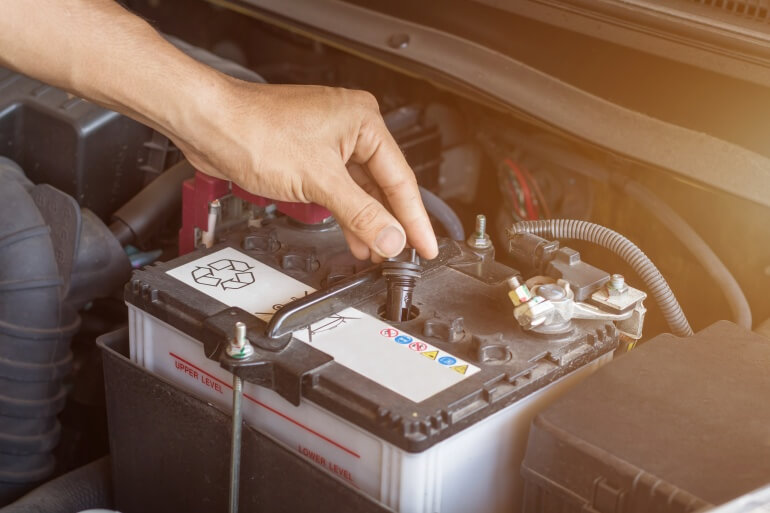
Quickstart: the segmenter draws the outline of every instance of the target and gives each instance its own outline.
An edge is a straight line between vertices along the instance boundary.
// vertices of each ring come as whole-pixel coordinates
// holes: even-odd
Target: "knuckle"
[[[379,107],[378,102],[374,95],[368,91],[362,90],[357,90],[356,93],[358,101],[363,105],[368,108],[379,111]]]
[[[386,196],[390,197],[397,196],[403,196],[406,201],[413,201],[417,200],[419,196],[417,184],[417,181],[414,175],[410,174],[410,175],[402,177],[391,183],[385,185],[381,187]]]
[[[356,232],[367,232],[371,231],[375,228],[376,222],[380,212],[380,206],[376,201],[372,200],[364,205],[351,219],[350,225],[352,230]]]

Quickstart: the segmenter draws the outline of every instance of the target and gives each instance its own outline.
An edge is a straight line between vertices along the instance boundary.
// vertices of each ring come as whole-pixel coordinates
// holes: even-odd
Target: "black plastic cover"
[[[722,503],[763,486],[770,480],[770,403],[765,399],[770,386],[770,340],[723,320],[686,339],[663,334],[602,369],[574,388],[535,419],[521,473],[526,481],[524,507],[525,512],[668,513],[691,512]]]
[[[18,162],[32,182],[49,184],[74,197],[82,207],[88,208],[104,219],[134,195],[144,185],[145,174],[141,169],[149,155],[152,129],[119,114],[22,75],[0,68],[0,143],[0,154]]]

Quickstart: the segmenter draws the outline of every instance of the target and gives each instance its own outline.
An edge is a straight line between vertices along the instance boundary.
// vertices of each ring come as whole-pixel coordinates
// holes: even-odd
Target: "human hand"
[[[373,96],[365,92],[315,86],[290,86],[247,83],[224,75],[188,57],[163,39],[152,27],[111,0],[70,2],[16,0],[0,19],[0,63],[76,93],[95,102],[128,115],[166,134],[179,146],[193,165],[205,173],[228,178],[247,190],[276,200],[318,203],[328,208],[340,223],[354,256],[376,260],[398,254],[407,241],[427,259],[437,256],[437,244],[413,174],[384,123]],[[37,30],[26,30],[31,19]]]
[[[205,173],[230,179],[249,192],[283,201],[318,203],[331,211],[341,226],[351,250],[357,258],[378,260],[397,255],[408,241],[425,258],[434,258],[438,253],[436,239],[422,203],[414,174],[385,125],[373,96],[367,92],[317,86],[271,85],[249,83],[221,76],[224,82],[222,93],[213,103],[216,111],[191,126],[183,134],[172,137],[194,166]]]

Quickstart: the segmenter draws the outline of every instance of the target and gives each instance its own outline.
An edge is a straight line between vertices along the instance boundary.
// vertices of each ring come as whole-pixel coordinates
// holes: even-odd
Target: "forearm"
[[[421,202],[414,174],[386,127],[373,96],[363,92],[321,87],[252,84],[232,79],[189,58],[166,41],[145,22],[127,12],[112,0],[0,0],[0,64],[67,90],[139,120],[169,136],[198,170],[230,179],[251,192],[284,201],[318,202],[331,210],[342,226],[353,251],[359,258],[395,256],[405,245],[403,222],[414,246],[429,259],[437,254],[436,240]],[[358,165],[353,176],[345,166],[350,162]],[[399,219],[382,206],[388,203]]]
[[[199,124],[216,105],[225,78],[213,70],[194,61],[168,43],[148,24],[125,10],[112,0],[0,0],[0,63],[18,71],[138,119],[169,135],[187,137],[193,124]]]

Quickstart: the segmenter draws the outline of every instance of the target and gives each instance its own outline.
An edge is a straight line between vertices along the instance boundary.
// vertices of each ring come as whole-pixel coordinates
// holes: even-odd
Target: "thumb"
[[[394,257],[402,251],[406,242],[405,232],[394,216],[390,214],[384,206],[373,197],[365,192],[352,178],[345,167],[340,162],[338,172],[334,173],[334,179],[329,177],[320,185],[319,202],[331,211],[338,223],[352,235],[369,247],[372,252],[377,254],[384,258]]]

